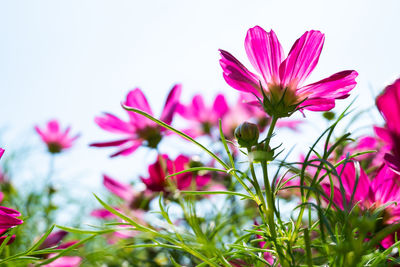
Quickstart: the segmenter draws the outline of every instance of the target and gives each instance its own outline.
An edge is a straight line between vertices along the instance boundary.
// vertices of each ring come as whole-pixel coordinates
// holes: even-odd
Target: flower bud
[[[257,144],[259,136],[259,131],[257,125],[248,122],[244,122],[238,126],[235,130],[234,134],[238,142],[241,147],[252,147],[252,146]]]

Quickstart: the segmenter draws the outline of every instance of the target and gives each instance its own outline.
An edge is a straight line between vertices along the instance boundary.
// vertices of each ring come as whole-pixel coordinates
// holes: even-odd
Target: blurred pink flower
[[[180,155],[174,160],[169,159],[168,155],[163,155],[159,155],[156,162],[148,167],[149,174],[148,178],[141,177],[142,182],[145,184],[148,190],[153,192],[157,192],[161,191],[168,192],[168,182],[166,176],[189,168],[189,166],[191,159],[183,155]],[[171,182],[175,184],[177,189],[181,190],[189,188],[194,180],[196,187],[200,188],[206,185],[212,177],[208,174],[203,175],[191,173],[183,173],[170,178],[169,178]]]
[[[199,136],[206,135],[211,135],[213,129],[218,129],[218,123],[219,119],[222,119],[229,110],[229,107],[224,95],[222,94],[218,94],[215,99],[212,106],[206,106],[203,99],[202,95],[199,94],[194,96],[190,105],[186,105],[180,104],[177,111],[182,117],[190,121],[191,123],[189,128],[182,131],[194,138]]]
[[[0,160],[3,155],[5,151],[4,149],[0,148]]]
[[[78,135],[71,137],[69,135],[70,127],[67,127],[65,131],[61,131],[59,122],[56,120],[50,120],[47,124],[45,129],[41,129],[37,126],[34,127],[36,131],[40,136],[43,142],[45,142],[47,146],[50,153],[59,153],[66,149],[70,148],[73,144],[75,140],[80,136]]]
[[[129,121],[124,121],[109,113],[105,113],[104,116],[95,117],[95,121],[99,127],[106,131],[113,133],[122,135],[124,137],[118,140],[107,142],[101,142],[93,143],[89,146],[98,147],[119,147],[118,151],[110,156],[113,157],[120,155],[126,156],[131,154],[143,144],[151,148],[156,148],[167,130],[158,126],[158,125],[143,116],[127,110],[129,117]],[[168,96],[162,112],[159,119],[168,124],[172,122],[175,111],[176,110],[181,92],[181,85],[177,83],[171,90]],[[140,89],[136,88],[128,93],[126,100],[123,104],[126,106],[139,109],[153,116],[153,113],[148,103],[146,98]]]
[[[271,115],[282,117],[288,116],[297,109],[305,109],[315,111],[326,111],[332,109],[335,105],[335,99],[342,99],[347,97],[349,93],[356,85],[355,79],[358,75],[356,71],[349,70],[340,72],[318,82],[303,87],[303,83],[314,69],[317,64],[324,42],[324,36],[321,32],[312,30],[305,33],[295,42],[286,59],[284,59],[284,53],[282,47],[273,31],[267,32],[258,25],[248,30],[245,42],[246,53],[251,63],[261,77],[251,72],[229,53],[220,49],[221,57],[220,62],[225,80],[232,87],[243,92],[250,93],[262,99],[264,95],[269,98],[264,100],[264,109]],[[282,110],[269,110],[265,103],[268,99],[272,104],[272,108],[279,108]]]
[[[400,174],[400,78],[392,84],[386,87],[384,91],[381,95],[377,97],[376,104],[379,110],[384,118],[386,122],[385,128],[375,127],[375,132],[386,144],[391,153],[385,154],[384,158],[389,167],[394,171]]]

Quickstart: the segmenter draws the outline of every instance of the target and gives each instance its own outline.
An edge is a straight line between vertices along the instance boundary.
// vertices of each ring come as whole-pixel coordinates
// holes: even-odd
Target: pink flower
[[[167,175],[182,171],[188,168],[191,161],[190,158],[183,155],[178,156],[175,160],[171,160],[168,156],[164,154],[165,155],[159,155],[156,162],[148,167],[149,174],[148,178],[141,177],[142,182],[144,183],[149,191],[156,192],[162,191],[169,192],[168,186],[170,182],[174,183],[177,189],[181,190],[189,188],[192,184],[193,179],[198,188],[201,188],[209,182],[211,178],[208,174],[203,175],[190,173],[185,173],[169,178],[171,180],[169,181],[165,178]]]
[[[218,128],[218,123],[219,119],[222,119],[229,110],[229,107],[225,98],[223,94],[218,94],[215,99],[212,106],[206,106],[202,96],[199,94],[194,96],[190,105],[184,105],[180,104],[177,111],[184,119],[190,120],[191,124],[189,128],[182,131],[195,138],[196,137],[204,135],[211,135],[213,129]]]
[[[65,131],[61,131],[59,122],[56,120],[50,120],[47,124],[46,129],[41,129],[37,126],[35,126],[35,129],[40,136],[43,142],[45,142],[47,146],[50,153],[60,153],[62,150],[70,148],[73,144],[75,140],[80,136],[78,135],[71,137],[69,135],[70,127],[67,127]]]
[[[335,105],[335,99],[347,98],[349,93],[356,85],[355,79],[358,75],[356,71],[349,70],[340,72],[315,83],[303,86],[303,83],[311,73],[317,64],[324,42],[324,36],[321,32],[312,30],[305,33],[295,42],[285,60],[282,47],[273,31],[267,32],[258,26],[248,30],[245,42],[246,53],[251,63],[260,76],[251,72],[228,52],[220,49],[221,57],[220,62],[226,82],[235,89],[252,94],[262,99],[264,109],[270,116],[285,117],[289,116],[298,109],[305,109],[315,111],[326,111],[332,109]]]
[[[114,141],[93,143],[89,146],[98,147],[119,147],[118,151],[110,156],[113,157],[120,155],[126,156],[131,154],[143,144],[151,148],[156,148],[166,131],[166,129],[160,127],[150,120],[140,115],[130,111],[127,111],[130,120],[126,121],[122,120],[112,114],[106,113],[100,117],[96,117],[95,120],[99,127],[106,131],[117,134],[121,134],[122,138]],[[181,92],[181,85],[177,84],[171,89],[160,117],[161,120],[169,125],[172,121],[173,117],[176,110]],[[137,88],[129,92],[124,103],[125,106],[139,109],[151,115],[154,115],[148,103],[146,98],[140,89]]]
[[[68,232],[61,230],[50,234],[46,239],[40,246],[39,249],[41,249],[53,247],[59,245],[62,240],[68,233]]]
[[[385,154],[384,158],[389,167],[394,171],[400,174],[400,78],[392,84],[386,87],[383,93],[376,100],[376,104],[379,110],[384,118],[386,122],[386,127],[384,128],[375,127],[375,131],[378,136],[387,144],[389,150],[392,152]]]
[[[0,148],[0,160],[3,155],[5,151],[4,149]]]

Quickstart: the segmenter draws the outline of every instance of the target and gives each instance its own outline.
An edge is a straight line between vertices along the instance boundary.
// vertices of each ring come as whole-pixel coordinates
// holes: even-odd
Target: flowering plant
[[[95,193],[95,197],[102,207],[91,207],[90,216],[96,220],[89,230],[76,223],[73,228],[57,225],[60,231],[52,232],[54,227],[50,221],[54,219],[53,199],[57,193],[50,182],[45,185],[46,191],[40,205],[46,212],[44,216],[34,220],[44,222],[45,234],[38,237],[31,248],[22,245],[14,251],[10,240],[18,244],[18,230],[35,218],[29,209],[19,212],[21,206],[0,207],[1,243],[0,254],[7,245],[7,252],[0,262],[34,262],[49,266],[180,266],[392,266],[399,265],[400,199],[400,79],[388,86],[376,100],[377,107],[385,121],[385,125],[371,127],[376,133],[355,137],[347,129],[340,135],[340,125],[351,116],[350,105],[339,114],[332,111],[337,101],[347,98],[356,84],[357,71],[351,70],[342,71],[316,82],[304,85],[305,81],[317,65],[324,42],[324,35],[318,31],[307,31],[296,41],[286,58],[275,33],[257,26],[248,30],[245,40],[245,50],[255,73],[248,69],[227,51],[220,50],[223,77],[229,86],[240,91],[235,104],[231,104],[227,95],[234,94],[234,90],[218,94],[211,104],[199,93],[188,104],[180,101],[182,86],[178,84],[171,89],[159,118],[155,117],[146,98],[139,88],[130,91],[122,105],[129,119],[125,121],[109,113],[95,118],[96,123],[102,130],[122,136],[115,141],[91,143],[92,147],[115,147],[119,149],[110,156],[116,160],[122,156],[135,157],[139,147],[152,150],[156,155],[147,168],[147,174],[139,176],[130,184],[103,174],[103,185],[111,194],[107,200]],[[298,135],[306,125],[309,112],[321,112],[330,124],[316,139],[309,149],[301,151],[292,161],[293,153],[280,139],[294,133]],[[46,130],[36,129],[51,154],[62,153],[73,145],[77,137],[69,138],[69,128],[64,132],[60,131],[58,122],[54,120],[49,122]],[[179,143],[200,149],[194,156],[188,149],[178,151]],[[172,148],[166,153],[159,147],[163,141]],[[6,197],[6,203],[16,204],[9,199],[12,193],[2,190]],[[293,119],[299,112],[305,119]],[[64,241],[67,234],[73,239]],[[179,124],[175,124],[175,119],[182,119]]]

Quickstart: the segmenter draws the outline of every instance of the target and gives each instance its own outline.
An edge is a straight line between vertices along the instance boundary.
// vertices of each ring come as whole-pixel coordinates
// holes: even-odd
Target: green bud
[[[241,124],[235,129],[234,134],[238,142],[241,147],[251,147],[257,144],[258,142],[259,135],[259,131],[257,125],[252,123],[246,122],[244,122]]]

